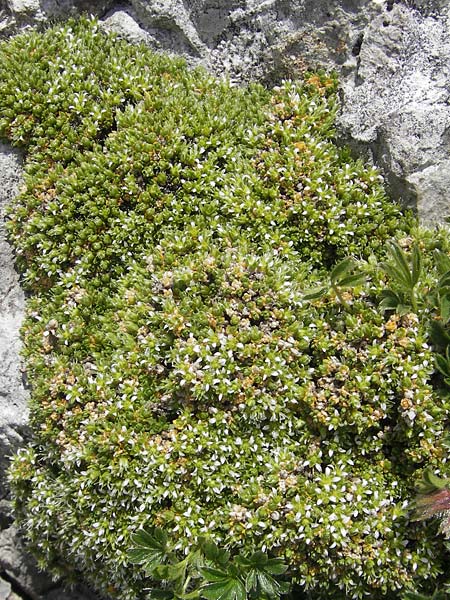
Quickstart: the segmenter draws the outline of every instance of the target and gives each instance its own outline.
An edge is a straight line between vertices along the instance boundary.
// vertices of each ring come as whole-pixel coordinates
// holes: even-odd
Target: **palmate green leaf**
[[[186,560],[182,560],[175,564],[168,565],[167,574],[167,579],[174,581],[183,581],[186,576],[187,564]]]
[[[386,289],[381,292],[382,298],[378,306],[384,311],[389,310],[396,310],[398,306],[402,305],[402,300],[400,296],[395,292],[389,289]]]
[[[246,590],[252,597],[259,598],[266,596],[273,598],[279,598],[281,594],[285,592],[287,589],[268,573],[262,569],[252,569],[248,574],[246,580]]]
[[[408,270],[408,276],[403,271],[392,264],[384,262],[381,263],[382,268],[392,281],[402,289],[402,291],[409,291],[413,288],[411,274]]]
[[[439,290],[438,295],[438,303],[439,315],[446,324],[450,319],[450,288],[446,288]]]
[[[355,273],[344,277],[337,282],[338,286],[343,288],[348,287],[355,287],[363,284],[366,282],[366,278],[365,274],[361,273]]]
[[[434,260],[434,264],[435,264],[441,276],[443,276],[450,273],[450,257],[444,252],[436,248],[433,253]]]
[[[228,572],[209,567],[204,567],[199,570],[201,574],[208,582],[216,582],[224,580],[228,578]]]
[[[251,597],[259,598],[265,596],[278,598],[283,593],[285,593],[289,586],[276,580],[272,575],[281,575],[286,571],[287,567],[282,560],[277,558],[270,559],[264,552],[259,551],[252,554],[248,559],[239,555],[236,559],[237,564],[241,566],[244,571],[247,571],[246,582],[246,589],[248,593],[251,593]]]
[[[439,280],[437,286],[440,291],[444,288],[449,288],[450,286],[450,271],[448,271],[442,275]]]
[[[161,529],[157,528],[150,532],[143,529],[132,535],[131,540],[134,545],[128,552],[128,559],[133,564],[140,564],[148,573],[152,573],[167,561],[168,556],[167,545],[167,536]]]
[[[439,320],[432,320],[429,325],[430,331],[430,335],[432,343],[436,346],[440,348],[446,348],[450,343],[450,335],[445,326],[443,322]]]
[[[445,377],[450,377],[450,360],[448,355],[449,353],[447,347],[447,353],[446,351],[447,356],[445,357],[439,354],[436,354],[435,359],[435,361],[436,367],[441,374]]]
[[[411,312],[412,308],[410,304],[399,304],[396,309],[396,313],[400,316],[403,316],[408,314]]]
[[[199,545],[200,549],[203,553],[206,559],[216,564],[221,566],[225,566],[229,563],[230,557],[230,553],[225,550],[220,548],[213,542],[202,537],[199,541]]]
[[[283,561],[283,559],[279,558],[272,558],[268,560],[268,561],[265,567],[266,571],[274,575],[282,575],[287,571],[288,567]]]
[[[247,600],[247,595],[245,587],[241,580],[236,578],[228,578],[224,580],[208,584],[200,590],[201,596],[207,600]]]
[[[447,593],[442,590],[436,590],[431,596],[422,594],[417,592],[405,592],[402,596],[402,600],[447,600]]]
[[[268,555],[261,551],[257,551],[249,557],[238,555],[235,559],[235,563],[244,571],[254,569],[264,569],[268,563]]]
[[[450,480],[441,478],[435,475],[430,469],[426,469],[422,475],[422,479],[419,485],[419,490],[420,494],[424,495],[428,494],[447,488],[450,484]]]
[[[147,592],[149,592],[148,596],[149,600],[173,600],[175,597],[173,592],[169,590],[151,589]]]
[[[137,548],[153,549],[158,550],[166,550],[167,544],[167,535],[162,529],[158,528],[154,528],[151,532],[145,529],[140,530],[131,536],[131,539]]]

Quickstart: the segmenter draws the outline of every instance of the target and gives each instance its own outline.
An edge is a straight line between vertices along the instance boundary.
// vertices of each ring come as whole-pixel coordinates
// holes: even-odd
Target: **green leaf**
[[[383,310],[396,310],[398,306],[402,303],[402,301],[399,295],[393,291],[388,289],[386,289],[381,292],[382,298],[378,306]]]
[[[155,528],[150,532],[144,529],[140,530],[131,536],[132,542],[138,547],[153,549],[165,550],[167,545],[167,536],[163,530],[159,528]]]
[[[446,348],[450,343],[450,336],[442,321],[436,320],[432,320],[429,325],[430,329],[430,334],[431,340],[434,345],[442,348]]]
[[[229,577],[227,572],[209,567],[204,567],[199,570],[201,574],[207,581],[214,582],[223,580]]]
[[[366,281],[366,276],[361,273],[356,273],[351,275],[344,277],[337,282],[338,287],[355,287],[364,284]]]
[[[447,596],[446,592],[436,589],[432,596],[426,595],[416,592],[405,592],[402,596],[402,600],[446,600]]]
[[[407,289],[412,289],[415,285],[410,267],[406,258],[406,254],[402,249],[397,242],[392,241],[388,243],[388,248],[390,256],[394,263],[394,270],[398,273],[399,283],[401,279],[405,282]]]
[[[336,265],[332,270],[330,275],[330,279],[333,285],[340,285],[339,280],[345,275],[349,274],[355,266],[355,261],[351,257],[347,257]]]
[[[450,287],[450,271],[446,271],[440,278],[438,282],[437,286],[439,290],[443,288]]]
[[[445,287],[443,291],[439,291],[438,298],[438,302],[439,306],[438,306],[441,319],[445,322],[448,322],[450,318],[450,289]]]
[[[168,590],[152,589],[150,589],[149,592],[149,597],[148,595],[149,600],[173,600],[175,596],[173,592]]]
[[[447,488],[450,484],[450,480],[441,478],[437,476],[429,469],[428,469],[423,472],[422,479],[419,486],[419,490],[421,494],[429,494],[434,492],[440,490]]]
[[[326,295],[329,289],[328,287],[316,287],[305,291],[303,294],[303,299],[307,301],[310,301],[318,299]]]
[[[223,580],[208,584],[200,590],[202,597],[208,600],[247,600],[247,594],[243,583],[239,579],[233,578],[228,578]]]
[[[174,581],[180,580],[184,580],[186,573],[187,564],[185,560],[183,560],[175,564],[168,565],[167,574],[167,579]]]
[[[436,367],[441,374],[445,377],[450,377],[450,365],[448,359],[443,356],[439,354],[435,354],[435,361]]]
[[[436,249],[435,248],[434,253],[434,262],[436,265],[438,270],[441,275],[445,275],[446,273],[450,273],[450,258],[447,254],[440,250]]]
[[[224,566],[229,562],[230,557],[230,553],[224,549],[220,549],[214,542],[204,539],[204,538],[199,541],[199,546],[205,557],[208,560],[219,565]]]
[[[171,569],[170,571],[171,565],[169,564],[156,563],[149,569],[148,569],[151,575],[155,580],[162,581],[168,581],[173,579],[171,575]]]
[[[265,570],[274,575],[282,575],[287,571],[288,565],[285,564],[281,558],[270,558],[265,568]]]
[[[416,242],[413,247],[412,254],[412,282],[414,287],[417,284],[420,278],[422,270],[422,256],[420,250]]]
[[[143,529],[132,535],[131,540],[135,547],[128,550],[128,558],[132,564],[141,564],[147,572],[151,573],[166,562],[168,557],[167,552],[167,536],[161,529],[157,528],[150,532]]]
[[[253,592],[259,598],[263,595],[276,598],[280,596],[280,587],[277,581],[270,575],[263,570],[257,569],[253,569],[248,573],[246,580],[246,586],[247,592]]]
[[[263,595],[274,597],[279,597],[283,592],[284,587],[271,575],[276,574],[281,574],[285,572],[287,568],[283,563],[282,559],[274,558],[270,560],[265,552],[257,551],[248,558],[237,556],[236,561],[243,569],[248,571],[246,578],[246,590],[259,598]]]
[[[403,316],[411,312],[412,308],[410,304],[399,304],[396,308],[396,312],[399,316]]]
[[[394,283],[402,289],[402,291],[410,291],[413,286],[411,280],[411,275],[408,271],[408,276],[405,275],[402,270],[391,264],[385,262],[381,263],[381,267],[390,278],[393,283]]]

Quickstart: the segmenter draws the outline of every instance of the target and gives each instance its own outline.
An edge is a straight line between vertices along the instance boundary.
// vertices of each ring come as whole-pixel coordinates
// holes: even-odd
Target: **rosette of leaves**
[[[166,533],[157,527],[150,532],[144,529],[136,533],[132,538],[133,547],[129,551],[130,560],[135,564],[139,564],[152,579],[161,582],[161,587],[149,590],[149,598],[169,600],[193,600],[203,598],[207,600],[242,600],[278,598],[289,591],[289,584],[279,579],[286,571],[287,567],[279,558],[269,558],[264,552],[256,552],[249,557],[239,555],[232,557],[228,551],[220,549],[217,545],[203,537],[190,550],[188,554],[182,556],[174,550]]]

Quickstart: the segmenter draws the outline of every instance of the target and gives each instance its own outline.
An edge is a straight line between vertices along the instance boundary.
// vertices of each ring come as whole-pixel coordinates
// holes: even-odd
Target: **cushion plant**
[[[412,521],[408,502],[425,467],[446,463],[444,439],[450,413],[450,400],[436,391],[433,352],[423,315],[427,309],[383,313],[378,306],[386,276],[376,268],[392,236],[407,246],[416,231],[413,218],[387,199],[380,175],[334,143],[333,120],[337,106],[335,78],[308,73],[302,82],[284,82],[271,92],[256,84],[239,89],[170,58],[103,34],[95,21],[80,19],[40,32],[28,32],[0,45],[0,134],[25,150],[25,182],[9,214],[9,230],[29,297],[23,332],[25,357],[32,386],[31,413],[33,441],[14,458],[10,473],[18,520],[39,563],[57,575],[81,575],[99,590],[121,599],[143,598],[151,582],[146,572],[131,562],[128,552],[133,534],[143,528],[164,530],[178,552],[188,552],[202,535],[232,553],[263,551],[284,561],[299,598],[399,598],[404,590],[433,588],[444,568],[443,545],[432,524]],[[347,279],[338,267],[349,253],[369,280]],[[448,253],[448,238],[443,231],[433,242],[425,233],[419,241],[426,256],[432,244]],[[330,279],[319,295],[305,293]]]

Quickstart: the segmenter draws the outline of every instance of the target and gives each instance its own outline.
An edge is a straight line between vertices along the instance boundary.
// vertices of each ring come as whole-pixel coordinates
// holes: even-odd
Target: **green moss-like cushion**
[[[426,332],[416,315],[383,317],[373,303],[382,282],[346,293],[346,307],[331,293],[308,304],[302,294],[347,254],[377,261],[387,238],[410,234],[412,220],[387,200],[377,173],[334,145],[335,81],[323,75],[308,75],[302,83],[287,82],[270,92],[256,85],[240,89],[187,68],[181,63],[101,34],[95,22],[80,20],[39,33],[31,32],[0,45],[0,133],[27,150],[25,186],[10,213],[9,228],[30,297],[23,331],[29,375],[33,385],[31,420],[34,441],[15,458],[11,471],[17,515],[42,566],[66,575],[76,569],[101,590],[123,599],[144,598],[148,580],[127,558],[131,534],[143,526],[163,526],[183,550],[202,534],[235,551],[262,549],[287,561],[293,581],[315,598],[398,598],[400,591],[434,582],[442,568],[442,544],[425,525],[411,522],[408,503],[422,468],[445,458],[440,442],[448,422],[450,405],[432,389],[433,359]]]

